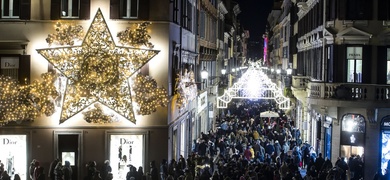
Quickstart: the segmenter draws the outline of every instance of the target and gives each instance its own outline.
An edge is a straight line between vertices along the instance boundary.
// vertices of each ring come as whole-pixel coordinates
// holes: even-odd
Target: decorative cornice
[[[336,34],[336,39],[340,41],[341,43],[346,44],[368,44],[373,35],[364,31],[361,30],[354,27],[350,27],[343,30]]]

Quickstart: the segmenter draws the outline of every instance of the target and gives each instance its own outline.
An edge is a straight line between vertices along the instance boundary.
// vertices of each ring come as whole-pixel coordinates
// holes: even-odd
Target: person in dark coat
[[[72,169],[70,165],[70,162],[69,161],[65,161],[65,164],[63,168],[64,180],[71,180],[72,178],[72,173],[73,175]]]
[[[322,153],[319,153],[317,159],[316,157],[315,163],[314,165],[317,172],[321,172],[320,171],[322,167],[325,162],[325,160],[322,156]]]
[[[148,175],[150,176],[151,180],[158,180],[158,170],[155,164],[155,161],[151,161],[150,164],[150,171]]]
[[[163,159],[160,165],[160,178],[161,180],[165,180],[167,178],[168,174],[168,169],[167,160],[165,159]]]
[[[55,180],[55,172],[54,174],[55,168],[56,166],[59,161],[59,159],[57,158],[53,160],[50,165],[49,170],[48,176],[51,180]]]
[[[57,163],[54,169],[55,179],[56,180],[63,180],[63,169],[62,162],[61,161],[57,162]]]
[[[112,167],[110,166],[110,162],[109,160],[105,160],[104,164],[101,171],[101,176],[103,180],[106,180],[108,175],[108,173],[112,172]]]
[[[198,155],[203,157],[204,155],[205,157],[207,149],[207,145],[205,141],[206,140],[201,140],[201,143],[199,144],[198,151]]]

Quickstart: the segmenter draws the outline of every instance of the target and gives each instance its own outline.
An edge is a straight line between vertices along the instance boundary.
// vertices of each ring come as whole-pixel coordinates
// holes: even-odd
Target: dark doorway
[[[57,153],[58,157],[62,160],[63,166],[65,166],[65,161],[69,161],[72,169],[72,180],[77,180],[78,178],[78,172],[79,152],[79,138],[80,140],[79,134],[58,134],[58,146]]]

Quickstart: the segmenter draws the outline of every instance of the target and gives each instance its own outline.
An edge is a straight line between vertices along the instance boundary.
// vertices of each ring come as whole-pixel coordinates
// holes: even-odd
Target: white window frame
[[[362,83],[362,76],[363,78],[362,72],[358,72],[358,71],[362,71],[363,57],[363,48],[359,46],[350,46],[352,47],[347,47],[347,53],[348,54],[350,49],[350,53],[353,53],[353,55],[348,55],[347,56],[347,82],[352,83]],[[355,57],[355,53],[356,53],[361,57]],[[351,74],[350,69],[351,67],[353,70],[353,72]],[[352,67],[351,65],[350,67],[350,63],[354,66]],[[359,77],[358,73],[361,73]]]
[[[72,0],[67,0],[68,2],[68,6],[67,13],[65,10],[64,12],[62,8],[63,2],[65,0],[61,0],[61,10],[60,14],[61,12],[60,17],[63,18],[79,18],[80,12],[80,0],[78,0],[78,14],[77,16],[73,16],[72,12],[73,2]],[[64,14],[65,13],[67,14]]]
[[[126,12],[122,12],[121,14],[121,18],[129,19],[138,18],[139,12],[139,0],[121,0],[121,7],[124,1],[125,2],[127,3]],[[131,8],[132,1],[137,1],[136,5],[137,4],[136,16],[131,16],[132,12],[131,13],[132,6]]]
[[[6,0],[1,0],[1,8],[2,6],[1,12],[2,18],[18,18],[21,16],[14,16],[13,13],[14,12],[13,9],[13,4],[15,3],[12,3],[16,0],[9,0],[9,16],[4,16],[4,1]]]

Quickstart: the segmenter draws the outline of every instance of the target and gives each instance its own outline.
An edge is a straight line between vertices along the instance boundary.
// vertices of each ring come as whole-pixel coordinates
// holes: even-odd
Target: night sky
[[[248,48],[248,57],[253,58],[251,59],[258,58],[262,58],[262,37],[265,31],[267,22],[267,18],[272,9],[273,5],[273,0],[236,0],[239,4],[241,12],[238,16],[240,22],[242,27],[250,32],[250,36]]]

